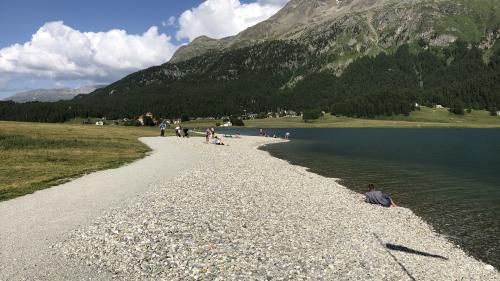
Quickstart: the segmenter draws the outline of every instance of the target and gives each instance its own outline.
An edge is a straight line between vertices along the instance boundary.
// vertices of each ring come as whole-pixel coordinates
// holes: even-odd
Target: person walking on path
[[[365,202],[368,203],[373,204],[377,204],[386,207],[397,207],[397,206],[390,196],[389,196],[385,194],[380,191],[376,191],[374,186],[373,184],[369,184],[368,186],[369,190],[370,191],[365,194]]]
[[[176,136],[180,138],[181,136],[181,127],[179,126],[175,128],[175,130]]]
[[[159,129],[160,127],[160,136],[163,137],[165,136],[165,131],[167,127],[165,123],[166,122],[163,122],[161,123]]]

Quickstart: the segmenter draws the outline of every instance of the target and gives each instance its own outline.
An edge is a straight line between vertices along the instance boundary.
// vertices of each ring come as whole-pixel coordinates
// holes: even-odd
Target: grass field
[[[413,112],[410,116],[403,116],[379,117],[375,119],[361,119],[342,117],[337,117],[328,115],[312,122],[305,123],[301,117],[245,120],[245,127],[252,128],[420,128],[451,128],[455,127],[472,128],[500,128],[500,117],[490,116],[487,111],[473,111],[462,116],[456,115],[449,113],[447,109],[434,109],[422,106],[421,110]],[[217,121],[223,123],[219,120],[199,120],[182,123],[184,126],[193,127],[210,127],[214,126]]]
[[[61,183],[90,172],[116,167],[143,157],[149,148],[137,140],[140,136],[154,136],[158,134],[157,128],[128,127],[107,126],[101,127],[86,125],[50,124],[32,123],[0,122],[0,201],[20,196]]]

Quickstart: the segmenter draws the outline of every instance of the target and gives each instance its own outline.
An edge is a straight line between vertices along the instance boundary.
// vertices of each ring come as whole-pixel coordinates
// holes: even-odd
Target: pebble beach
[[[182,139],[166,138],[161,140],[167,148],[162,153],[177,149],[194,152],[199,156],[196,162],[167,181],[156,182],[147,192],[130,200],[126,205],[107,212],[92,223],[70,233],[65,240],[55,244],[54,249],[63,253],[69,260],[83,264],[118,280],[500,280],[500,275],[496,269],[475,259],[437,233],[426,223],[406,208],[385,208],[364,203],[364,196],[339,185],[335,179],[320,176],[271,156],[256,147],[281,140],[255,137],[244,137],[240,139],[225,138],[226,146],[204,144],[201,138]],[[157,163],[167,168],[179,159],[172,158],[169,163]]]

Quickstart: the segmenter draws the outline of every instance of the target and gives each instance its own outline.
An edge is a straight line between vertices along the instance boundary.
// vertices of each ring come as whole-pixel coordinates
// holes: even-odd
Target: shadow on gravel
[[[438,255],[428,253],[419,251],[403,246],[391,244],[387,243],[386,245],[385,243],[386,248],[393,251],[398,251],[412,254],[419,255],[427,257],[437,258],[445,260],[448,260],[448,258]]]
[[[381,239],[377,234],[373,233],[373,234],[375,237],[384,248],[385,246],[385,248],[388,253],[401,268],[408,276],[412,281],[416,281],[416,280],[403,264],[391,253],[392,252],[388,250],[386,246]]]

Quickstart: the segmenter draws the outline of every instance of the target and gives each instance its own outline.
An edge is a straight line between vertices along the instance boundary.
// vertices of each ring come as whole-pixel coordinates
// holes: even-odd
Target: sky
[[[10,96],[15,93],[32,89],[43,88],[77,87],[87,85],[111,83],[135,71],[167,62],[178,47],[191,41],[199,36],[204,35],[214,38],[221,38],[233,35],[270,17],[285,5],[288,0],[123,0],[88,0],[84,1],[56,0],[0,0],[0,99]]]

